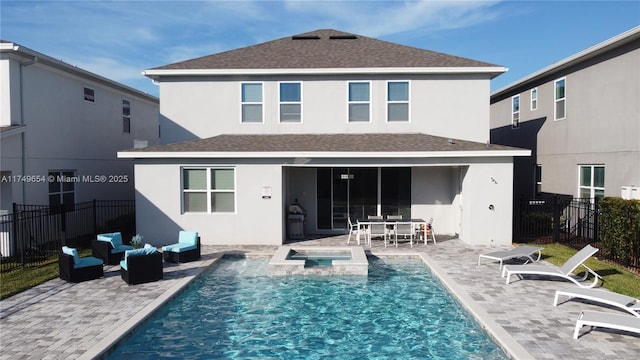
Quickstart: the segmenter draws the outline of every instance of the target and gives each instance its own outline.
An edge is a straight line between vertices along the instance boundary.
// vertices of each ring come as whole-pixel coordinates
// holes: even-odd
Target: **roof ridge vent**
[[[356,35],[348,34],[346,35],[333,35],[329,36],[329,39],[336,40],[344,40],[357,39],[357,37]]]
[[[320,38],[320,36],[314,35],[294,35],[293,37],[292,35],[292,40],[319,40]]]

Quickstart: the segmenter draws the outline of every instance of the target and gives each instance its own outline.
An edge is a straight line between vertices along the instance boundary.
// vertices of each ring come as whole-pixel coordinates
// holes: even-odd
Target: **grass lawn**
[[[0,299],[4,299],[11,296],[55,278],[59,277],[58,257],[54,256],[47,261],[46,264],[36,267],[27,267],[13,271],[4,273],[0,273]],[[91,256],[91,249],[80,249],[79,252],[80,256]]]
[[[596,259],[599,253],[597,253],[585,262],[586,265],[600,275],[604,280],[603,287],[614,292],[634,297],[640,300],[640,276],[636,275],[623,267]],[[570,257],[574,255],[577,251],[569,247],[555,243],[553,244],[530,244],[533,246],[545,247],[542,252],[543,259],[555,265],[560,266],[564,264]],[[584,275],[584,268],[578,267],[574,273]]]

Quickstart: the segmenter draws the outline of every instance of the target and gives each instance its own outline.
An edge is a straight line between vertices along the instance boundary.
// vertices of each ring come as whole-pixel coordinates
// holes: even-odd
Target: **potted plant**
[[[139,234],[134,235],[131,240],[131,244],[135,250],[143,247],[143,236]]]

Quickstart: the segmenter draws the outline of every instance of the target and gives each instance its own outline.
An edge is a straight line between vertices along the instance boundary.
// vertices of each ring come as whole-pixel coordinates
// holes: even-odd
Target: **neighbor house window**
[[[280,105],[279,109],[280,113],[280,122],[295,122],[297,123],[301,122],[301,83],[296,82],[294,83],[280,83],[280,89],[279,93],[280,99]]]
[[[242,83],[241,86],[242,118],[242,123],[259,123],[263,122],[263,103],[262,83]]]
[[[535,88],[530,91],[530,107],[531,111],[533,111],[537,110],[538,94],[537,88]]]
[[[183,171],[183,212],[225,213],[231,213],[235,212],[235,169],[231,168],[185,168]]]
[[[75,183],[79,180],[74,170],[50,170],[48,173],[49,201],[49,206],[58,210],[61,205],[68,209],[72,209],[75,203]]]
[[[131,133],[131,108],[130,101],[123,98],[122,103],[122,110],[123,132],[125,133]]]
[[[566,80],[565,78],[554,81],[555,93],[555,102],[554,106],[555,112],[555,120],[560,120],[566,118]]]
[[[512,128],[518,128],[519,126],[520,112],[520,97],[521,96],[517,95],[512,97]]]
[[[348,85],[348,122],[366,122],[370,121],[370,82],[350,82]]]
[[[409,121],[409,82],[405,81],[399,82],[390,82],[387,83],[387,119],[389,122],[402,121]]]
[[[605,185],[605,167],[602,165],[579,165],[579,198],[600,198],[604,197]]]
[[[95,101],[95,92],[93,89],[86,87],[84,87],[84,100],[88,102],[94,103]]]

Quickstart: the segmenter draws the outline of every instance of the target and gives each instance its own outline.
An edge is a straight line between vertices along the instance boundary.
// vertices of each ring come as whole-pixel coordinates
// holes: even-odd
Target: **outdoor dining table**
[[[411,222],[413,228],[414,227],[419,226],[420,231],[424,240],[425,246],[427,243],[427,234],[428,224],[426,220],[419,218],[411,219],[357,219],[357,228],[358,228],[356,236],[357,245],[360,245],[360,237],[361,233],[366,233],[366,229],[373,223],[384,223],[395,227],[396,223],[402,223]]]

